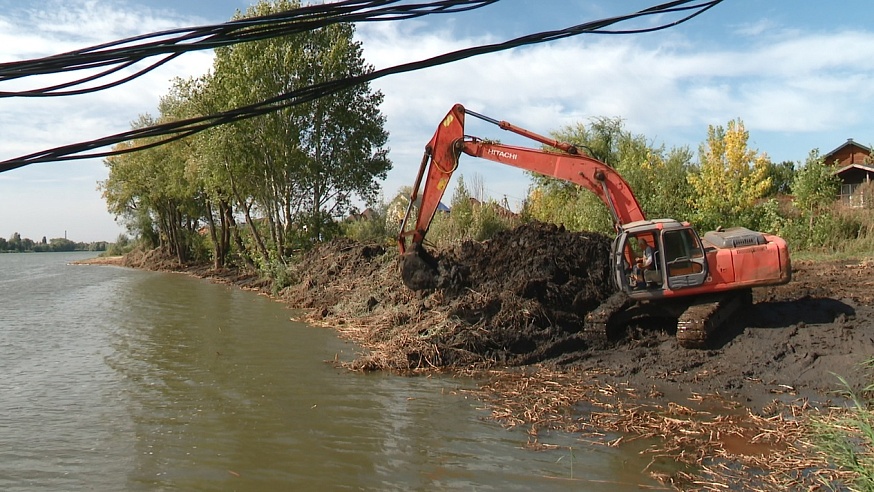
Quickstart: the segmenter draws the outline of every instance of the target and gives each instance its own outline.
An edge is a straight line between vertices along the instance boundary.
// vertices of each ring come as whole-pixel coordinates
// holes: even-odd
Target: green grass
[[[852,490],[874,492],[874,402],[871,397],[874,392],[874,382],[856,393],[844,379],[839,377],[845,388],[844,392],[851,404],[847,411],[836,415],[831,415],[816,421],[813,430],[819,445],[836,467],[849,472],[852,477]],[[864,362],[869,369],[874,368],[874,359]]]

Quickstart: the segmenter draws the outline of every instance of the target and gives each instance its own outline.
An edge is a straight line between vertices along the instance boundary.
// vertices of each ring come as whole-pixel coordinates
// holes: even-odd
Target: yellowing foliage
[[[708,126],[708,140],[700,147],[698,172],[689,175],[687,179],[695,192],[691,203],[702,225],[713,226],[726,218],[733,219],[744,214],[752,209],[758,200],[766,195],[771,185],[771,179],[768,175],[769,159],[767,155],[748,148],[749,133],[741,120],[731,120],[725,129],[721,126]]]

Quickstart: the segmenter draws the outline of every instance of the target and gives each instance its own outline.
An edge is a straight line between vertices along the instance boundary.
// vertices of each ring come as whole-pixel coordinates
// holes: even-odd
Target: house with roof
[[[495,213],[499,216],[508,219],[517,219],[519,216],[519,214],[512,212],[507,204],[505,198],[504,203],[500,204],[496,202],[493,203]],[[473,197],[470,197],[469,200],[472,208],[476,209],[483,206],[485,203]]]
[[[410,197],[408,192],[402,191],[388,204],[387,216],[395,218],[399,224],[403,219],[406,213],[409,203]],[[450,213],[450,208],[440,201],[436,208],[436,213]],[[418,207],[421,203],[421,196],[419,196],[414,203],[414,207]]]
[[[861,186],[874,181],[874,161],[872,161],[872,150],[867,146],[860,144],[849,138],[845,143],[828,153],[824,155],[824,163],[836,166],[834,173],[841,181],[840,201],[846,205],[854,207],[861,207],[866,205],[865,201],[874,199],[870,195],[866,197],[862,192]]]

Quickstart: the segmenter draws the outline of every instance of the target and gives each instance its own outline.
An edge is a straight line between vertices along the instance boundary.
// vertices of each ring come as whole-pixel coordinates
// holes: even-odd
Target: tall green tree
[[[533,184],[523,211],[525,215],[538,220],[559,223],[572,230],[583,230],[612,232],[612,222],[609,212],[598,198],[588,190],[582,189],[575,184],[531,173]],[[579,122],[550,133],[557,140],[575,144],[591,156],[613,167],[621,161],[620,148],[628,149],[619,142],[627,136],[621,119],[600,117],[591,119],[589,126]]]
[[[779,163],[768,162],[767,167],[767,175],[771,181],[771,185],[765,196],[787,195],[791,193],[791,188],[795,175],[796,170],[794,161],[783,161]]]
[[[144,242],[145,247],[157,247],[159,242],[155,217],[156,207],[152,202],[154,195],[153,189],[157,186],[154,154],[142,152],[122,153],[107,158],[104,163],[109,169],[108,179],[98,183],[109,212],[119,218],[129,231]],[[137,121],[131,125],[135,129],[154,124],[155,120],[149,115],[140,115]],[[112,150],[123,151],[136,147],[139,142],[131,141],[116,145]]]
[[[666,150],[664,146],[656,147],[649,144],[645,136],[628,132],[620,118],[594,118],[591,125],[574,124],[551,134],[558,140],[573,143],[586,151],[593,157],[615,168],[627,182],[647,216],[658,218],[670,217],[687,218],[689,209],[688,200],[691,188],[686,179],[690,168],[691,152],[686,148],[677,148]],[[526,207],[526,214],[536,219],[563,223],[569,229],[612,232],[612,223],[608,210],[596,195],[575,185],[547,177],[534,176],[534,183]]]
[[[383,95],[363,85],[236,124],[224,137],[236,162],[227,164],[233,178],[237,205],[246,214],[255,211],[265,220],[261,228],[268,235],[263,241],[252,217],[246,217],[262,255],[268,248],[267,239],[280,251],[286,250],[288,233],[303,226],[314,237],[323,236],[325,225],[347,212],[356,197],[372,202],[380,191],[378,181],[384,178],[391,166],[384,148],[388,136],[383,127],[385,120],[378,108]],[[364,62],[360,43],[354,40],[354,25],[337,24],[288,37],[241,44],[217,50],[213,84],[223,96],[226,107],[234,107],[267,99],[292,90],[319,83],[373,71]],[[274,3],[261,2],[247,10],[244,16],[265,15],[298,7],[298,2],[280,0]]]
[[[388,138],[379,108],[383,95],[363,85],[258,117],[209,129],[190,138],[109,158],[110,178],[101,185],[111,211],[124,218],[132,232],[175,251],[181,259],[200,250],[199,224],[208,224],[215,268],[222,267],[234,243],[242,258],[254,266],[272,265],[293,249],[293,240],[305,234],[324,238],[328,224],[337,229],[335,219],[345,214],[357,198],[372,203],[379,192],[379,182],[391,167],[384,146]],[[195,79],[174,81],[172,89],[161,101],[157,120],[145,115],[136,124],[141,126],[231,110],[319,83],[367,73],[373,69],[364,63],[360,43],[355,41],[352,24],[338,24],[288,37],[239,44],[219,49],[211,72]],[[300,7],[299,1],[279,0],[271,4],[263,1],[234,17],[260,16]],[[149,139],[119,144],[117,151],[160,142]],[[236,217],[244,217],[245,234],[237,224]]]
[[[198,197],[185,171],[185,143],[176,141],[134,152],[115,155],[106,159],[105,163],[109,169],[109,177],[100,184],[110,212],[124,218],[128,229],[157,246],[164,248],[184,264],[190,257],[190,241],[196,232],[201,214],[201,207],[197,201]],[[156,142],[153,137],[124,143],[116,146],[115,151],[133,147],[145,147]],[[138,121],[133,124],[135,128],[150,126],[160,122],[147,115],[141,115]]]
[[[225,161],[231,157],[225,153],[226,149],[223,145],[223,127],[217,127],[198,134],[184,141],[185,176],[190,181],[192,192],[196,194],[202,217],[208,227],[212,248],[213,267],[217,269],[224,267],[231,250],[232,237],[238,237],[234,215],[232,195],[226,170]],[[161,110],[166,118],[181,119],[208,115],[218,112],[222,109],[209,85],[212,79],[212,73],[195,78],[174,80],[169,94],[162,99]]]

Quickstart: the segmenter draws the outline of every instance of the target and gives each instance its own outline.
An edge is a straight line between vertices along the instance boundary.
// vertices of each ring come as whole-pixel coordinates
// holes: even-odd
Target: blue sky
[[[874,142],[874,9],[865,1],[727,0],[688,23],[657,33],[627,36],[584,36],[487,55],[441,67],[378,79],[372,86],[384,92],[393,169],[383,184],[384,196],[391,198],[401,186],[412,184],[424,145],[449,107],[458,101],[471,109],[543,133],[600,116],[623,118],[627,130],[644,135],[655,145],[697,147],[706,138],[707,125],[722,125],[739,117],[750,131],[750,146],[778,161],[803,161],[812,148],[828,152],[850,138],[869,146]],[[244,0],[176,1],[33,0],[26,2],[0,1],[0,62],[32,58],[162,29],[225,21],[252,2]],[[597,19],[654,5],[657,1],[502,0],[495,5],[464,14],[358,26],[366,61],[381,68],[454,50]],[[117,88],[92,95],[40,100],[0,99],[0,157],[6,158],[125,131],[140,113],[155,113],[159,97],[165,93],[172,78],[200,75],[210,68],[210,52],[188,53],[159,71]],[[97,182],[106,178],[106,169],[100,160],[39,164],[0,174],[0,238],[17,233],[35,240],[65,236],[77,241],[114,240],[123,229],[113,220],[97,190]],[[481,182],[485,194],[517,206],[528,189],[528,178],[520,171],[468,157],[458,170],[468,182]],[[496,128],[470,122],[467,133],[510,142],[512,138]]]

